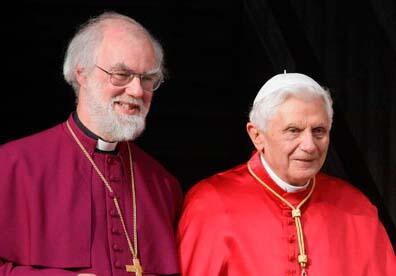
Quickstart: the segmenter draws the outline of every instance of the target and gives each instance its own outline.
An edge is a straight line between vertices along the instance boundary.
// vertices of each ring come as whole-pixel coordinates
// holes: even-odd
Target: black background
[[[150,30],[161,42],[165,50],[169,78],[155,95],[148,119],[146,132],[136,141],[139,145],[161,162],[179,179],[186,191],[198,180],[246,161],[253,150],[245,130],[249,108],[257,92],[267,79],[284,71],[305,73],[330,89],[334,99],[335,118],[329,155],[323,170],[348,180],[365,193],[378,208],[381,217],[395,246],[396,242],[396,174],[394,166],[396,162],[396,4],[391,0],[325,0],[321,1],[285,0],[195,0],[191,1],[159,0],[143,0],[33,1],[14,1],[9,8],[2,8],[2,94],[0,132],[0,144],[43,130],[65,120],[74,108],[74,93],[62,78],[63,57],[67,44],[81,23],[107,9],[130,15]]]

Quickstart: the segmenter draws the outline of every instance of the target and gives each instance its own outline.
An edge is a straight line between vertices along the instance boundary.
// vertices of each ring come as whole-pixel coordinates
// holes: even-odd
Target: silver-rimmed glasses
[[[141,74],[130,71],[110,72],[97,65],[94,65],[99,69],[110,76],[110,82],[115,86],[121,87],[126,85],[132,81],[134,77],[138,77],[140,80],[140,84],[143,90],[150,92],[154,91],[159,88],[159,87],[163,81],[162,77],[158,73],[148,74]]]

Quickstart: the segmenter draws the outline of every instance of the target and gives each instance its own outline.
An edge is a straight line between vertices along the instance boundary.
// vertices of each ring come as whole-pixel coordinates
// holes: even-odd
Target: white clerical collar
[[[109,152],[110,151],[114,151],[116,149],[118,142],[109,142],[102,140],[99,138],[98,137],[96,148],[101,151]]]
[[[282,189],[287,192],[291,192],[292,193],[301,191],[306,189],[309,185],[309,180],[305,185],[301,186],[297,186],[291,185],[288,183],[284,181],[275,174],[275,173],[270,167],[264,158],[263,154],[260,154],[260,158],[263,165],[266,170],[270,176],[278,186]]]

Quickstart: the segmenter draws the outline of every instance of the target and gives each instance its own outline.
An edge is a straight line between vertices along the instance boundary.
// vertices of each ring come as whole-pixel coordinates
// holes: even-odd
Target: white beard
[[[102,135],[111,141],[124,141],[136,139],[145,129],[145,120],[148,110],[143,104],[143,100],[130,97],[115,96],[111,100],[111,102],[103,102],[98,95],[101,91],[97,84],[89,83],[87,88],[86,99],[89,103],[88,110],[89,115],[92,122],[97,128],[98,134]],[[119,114],[114,110],[114,103],[121,100],[124,102],[131,103],[138,105],[140,109],[139,114],[135,115]]]

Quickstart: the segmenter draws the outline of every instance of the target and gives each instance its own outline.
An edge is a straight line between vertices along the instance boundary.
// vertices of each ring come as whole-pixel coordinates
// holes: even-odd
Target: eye
[[[285,128],[283,132],[285,138],[289,140],[295,139],[295,138],[299,137],[300,134],[302,130],[297,127],[290,126],[286,128]]]
[[[326,136],[327,130],[323,127],[319,127],[312,129],[312,132],[314,136],[320,138],[324,136],[325,134]]]
[[[142,81],[149,82],[157,82],[160,78],[158,74],[150,74],[146,75],[143,75],[141,78]]]
[[[285,130],[289,133],[295,134],[300,132],[300,129],[299,129],[295,127],[290,127]]]
[[[130,75],[129,73],[119,72],[115,72],[117,73],[112,73],[112,77],[118,80],[124,80],[129,79]]]
[[[141,78],[141,80],[146,82],[150,82],[154,81],[154,76],[152,75],[143,75]]]

